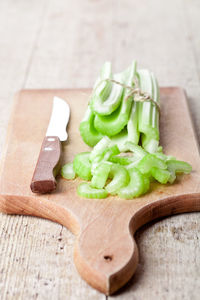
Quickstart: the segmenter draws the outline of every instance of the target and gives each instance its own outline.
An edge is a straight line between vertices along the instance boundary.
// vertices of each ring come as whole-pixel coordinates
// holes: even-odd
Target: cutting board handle
[[[56,176],[58,172],[61,153],[61,144],[59,138],[56,136],[46,136],[43,141],[38,159],[30,186],[33,193],[40,193],[42,194],[51,192],[55,190],[57,185],[55,177]]]
[[[85,229],[83,229],[76,242],[74,253],[74,261],[78,271],[84,280],[88,282],[92,286],[107,295],[112,294],[126,283],[131,278],[135,271],[138,263],[138,249],[132,234],[129,222],[120,218],[117,220],[111,220],[112,218],[105,220],[105,216],[100,221],[99,217],[95,222],[91,222]]]
[[[165,216],[187,212],[200,211],[200,193],[195,193],[188,195],[179,195],[170,197],[150,203],[141,203],[140,208],[133,210],[126,210],[126,213],[122,214],[123,207],[119,209],[117,201],[115,210],[108,205],[101,215],[90,221],[82,230],[75,244],[74,259],[77,268],[82,278],[95,288],[107,295],[113,294],[131,278],[137,268],[138,260],[138,249],[134,238],[134,234],[138,228],[152,220]]]

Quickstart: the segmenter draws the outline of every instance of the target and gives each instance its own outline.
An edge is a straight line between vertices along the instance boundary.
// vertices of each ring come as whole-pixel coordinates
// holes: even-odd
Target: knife
[[[68,136],[66,129],[69,120],[70,114],[70,110],[69,106],[67,102],[58,97],[54,97],[53,102],[53,107],[51,116],[47,131],[41,147],[40,152],[36,166],[33,175],[30,187],[33,193],[42,193],[42,194],[51,192],[56,189],[57,183],[55,178],[59,171],[60,164],[61,150],[61,142],[67,140]]]

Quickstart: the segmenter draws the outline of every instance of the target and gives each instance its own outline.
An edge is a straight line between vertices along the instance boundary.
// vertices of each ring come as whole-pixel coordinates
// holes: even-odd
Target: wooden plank
[[[80,277],[71,261],[73,255],[72,246],[74,238],[71,233],[61,226],[55,223],[37,218],[31,217],[14,217],[5,215],[1,215],[0,231],[1,245],[0,276],[0,290],[1,299],[63,299],[64,296],[69,296],[69,299],[85,299],[86,291],[89,291],[87,299],[92,300],[97,298],[97,292],[89,287]],[[105,297],[100,296],[101,299]]]
[[[34,44],[41,26],[41,22],[44,14],[47,1],[45,0],[37,0],[32,3],[21,0],[16,2],[10,0],[6,1],[0,1],[0,37],[1,35],[0,44],[0,76],[1,80],[0,99],[0,112],[1,110],[0,127],[1,131],[0,142],[2,144],[5,137],[5,133],[14,93],[23,87],[27,70],[33,50]]]
[[[199,141],[200,143],[200,116],[198,112],[200,111],[200,102],[198,101],[199,95],[200,73],[200,58],[199,60],[200,47],[199,24],[199,18],[198,13],[200,10],[200,2],[197,0],[187,1],[189,0],[183,0],[182,2],[183,8],[183,13],[182,18],[184,18],[185,22],[185,32],[186,38],[190,47],[190,49],[193,54],[193,59],[195,64],[194,73],[192,77],[191,75],[188,82],[193,83],[193,87],[190,93],[191,107],[191,111],[197,135]],[[194,84],[194,77],[198,77],[198,81],[197,84]]]

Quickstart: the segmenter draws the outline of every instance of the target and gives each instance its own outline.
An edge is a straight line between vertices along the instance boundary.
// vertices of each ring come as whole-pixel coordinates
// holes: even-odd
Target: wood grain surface
[[[87,87],[92,85],[103,62],[110,59],[113,63],[115,71],[119,71],[128,65],[133,58],[137,59],[140,67],[147,67],[154,71],[162,86],[179,85],[186,89],[189,100],[189,106],[198,140],[200,143],[200,121],[199,117],[200,105],[199,99],[200,91],[200,59],[199,16],[200,4],[198,0],[139,1],[119,0],[85,1],[77,0],[70,2],[65,0],[5,1],[1,0],[0,5],[0,78],[1,83],[0,96],[0,146],[4,145],[6,129],[14,92],[22,88],[60,88]],[[90,288],[78,275],[71,261],[74,237],[68,230],[57,224],[37,218],[0,215],[0,257],[0,294],[2,299],[63,299],[67,295],[69,299],[106,299],[103,295]],[[138,231],[136,237],[140,252],[140,262],[135,275],[129,284],[120,293],[110,298],[121,299],[181,299],[198,299],[200,290],[199,274],[200,258],[199,248],[200,216],[197,212],[171,217],[149,225]]]
[[[161,112],[162,118],[160,124],[161,143],[166,153],[174,156],[181,160],[187,161],[191,164],[193,169],[190,175],[179,176],[173,185],[166,185],[152,184],[150,193],[138,198],[128,201],[120,199],[116,196],[109,197],[101,200],[85,199],[78,196],[76,190],[81,181],[78,177],[74,180],[65,180],[59,177],[56,191],[49,194],[33,194],[30,188],[30,183],[33,171],[38,160],[38,156],[47,141],[42,142],[50,119],[53,101],[55,95],[67,101],[70,107],[71,115],[68,130],[69,139],[62,143],[63,152],[61,158],[62,163],[73,161],[75,154],[86,151],[90,148],[84,144],[79,132],[79,125],[84,116],[91,93],[89,89],[53,90],[23,90],[17,94],[11,119],[9,125],[7,139],[2,156],[0,172],[0,211],[9,214],[21,214],[42,217],[57,222],[71,230],[77,237],[74,249],[74,261],[81,276],[93,287],[106,295],[110,295],[119,290],[132,276],[137,268],[138,260],[138,250],[134,240],[133,235],[137,229],[148,222],[161,217],[179,213],[200,211],[200,158],[196,140],[192,125],[184,92],[181,88],[175,87],[173,88],[161,88],[160,92],[161,102]],[[184,123],[181,127],[178,125],[183,118]]]

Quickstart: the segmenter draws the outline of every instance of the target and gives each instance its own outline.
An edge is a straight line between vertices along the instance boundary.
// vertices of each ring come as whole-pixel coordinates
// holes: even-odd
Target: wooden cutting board
[[[71,116],[68,128],[69,138],[63,145],[62,163],[71,162],[75,154],[89,149],[83,142],[80,136],[78,128],[86,108],[91,90],[87,89],[65,90],[23,90],[16,95],[14,108],[10,122],[7,138],[1,163],[0,178],[0,210],[5,213],[31,215],[46,218],[64,225],[74,233],[77,237],[74,250],[74,261],[80,274],[91,286],[108,295],[114,293],[130,279],[136,270],[138,259],[138,249],[133,237],[136,230],[144,224],[154,219],[164,216],[180,213],[200,210],[200,159],[198,148],[189,113],[184,92],[179,88],[161,88],[161,143],[165,152],[192,164],[193,170],[191,174],[180,176],[173,185],[166,185],[152,184],[150,192],[144,196],[133,200],[121,200],[115,196],[100,200],[95,200],[80,198],[75,191],[80,180],[68,181],[58,177],[58,187],[56,191],[47,195],[37,195],[32,193],[30,189],[30,183],[38,156],[43,138],[45,134],[51,113],[53,96],[58,96],[66,100],[71,106]]]

